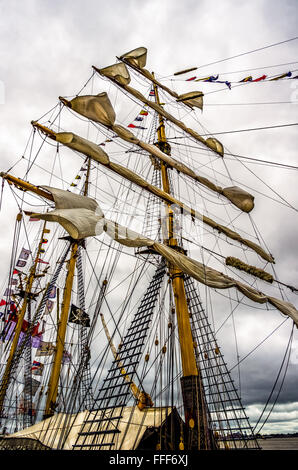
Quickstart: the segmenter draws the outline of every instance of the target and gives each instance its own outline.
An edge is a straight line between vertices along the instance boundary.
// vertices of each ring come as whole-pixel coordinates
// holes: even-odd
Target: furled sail
[[[102,222],[104,215],[96,201],[90,198],[82,196],[66,191],[46,186],[41,186],[53,195],[55,205],[55,209],[52,211],[41,215],[40,218],[52,222],[58,222],[70,235],[74,239],[82,239],[89,236],[99,234],[103,232]]]
[[[178,99],[179,95],[175,92],[164,85],[157,81],[153,74],[148,71],[148,70],[144,68],[146,64],[147,56],[147,49],[143,47],[138,48],[133,50],[127,53],[120,56],[120,60],[123,61],[122,63],[125,66],[124,62],[130,66],[152,82],[159,86],[173,97]]]
[[[207,138],[205,142],[207,146],[222,156],[223,156],[224,151],[223,146],[217,139],[213,138]]]
[[[73,109],[80,114],[94,121],[102,124],[107,126],[111,126],[114,124],[116,116],[115,117],[115,112],[108,97],[107,93],[103,92],[95,96],[91,95],[83,96],[78,96],[71,100]],[[58,98],[65,104],[68,105],[68,101],[61,97]]]
[[[226,198],[230,200],[233,204],[245,212],[249,212],[253,209],[254,205],[254,197],[249,193],[241,188],[238,187],[238,186],[235,186],[231,187],[223,188],[222,193]]]
[[[44,186],[43,188],[52,194],[55,202],[56,207],[53,211],[42,214],[31,214],[45,220],[58,222],[67,230],[71,237],[76,238],[80,238],[97,235],[101,235],[104,230],[112,239],[121,244],[130,247],[141,247],[146,246],[163,256],[171,265],[175,265],[185,273],[202,283],[212,288],[221,289],[225,289],[234,287],[247,297],[252,300],[259,303],[269,303],[273,305],[284,314],[290,316],[298,327],[298,312],[295,307],[291,304],[282,300],[269,296],[260,292],[248,285],[242,283],[179,252],[168,246],[155,241],[136,232],[113,221],[106,219],[98,203],[93,199],[85,196],[81,196],[55,188]]]
[[[89,141],[71,133],[56,133],[55,137],[57,141],[73,149],[83,153],[103,165],[151,193],[159,197],[167,203],[176,205],[183,209],[186,213],[224,234],[228,237],[252,249],[264,259],[272,263],[274,259],[270,254],[266,252],[258,245],[250,240],[244,238],[236,232],[223,225],[216,222],[210,218],[201,214],[197,211],[187,206],[183,203],[166,192],[149,183],[131,170],[121,165],[111,162],[107,154],[101,149],[99,149],[99,158],[94,152],[90,153]],[[104,154],[108,160],[108,163],[104,163],[102,156]],[[85,146],[85,141],[88,144]]]
[[[147,56],[147,48],[143,47],[139,47],[137,48],[132,50],[124,54],[120,57],[120,59],[124,59],[131,64],[141,68],[144,68],[146,64]]]
[[[130,80],[130,75],[125,64],[124,64],[120,62],[104,68],[103,73],[104,75],[117,81],[117,82],[125,85],[130,83],[131,79]]]
[[[250,212],[254,206],[254,197],[247,192],[237,187],[233,187],[223,188],[213,183],[206,178],[199,175],[182,163],[176,160],[163,152],[156,146],[145,142],[136,137],[133,133],[122,126],[115,124],[115,113],[107,94],[105,92],[94,96],[83,96],[77,97],[70,101],[61,98],[64,103],[76,112],[96,122],[98,122],[113,130],[118,136],[127,141],[138,146],[166,163],[170,166],[190,177],[205,186],[230,200],[236,206],[245,212]],[[219,153],[221,144],[215,139],[206,139]]]
[[[201,109],[203,108],[203,93],[197,91],[186,93],[182,95],[179,95],[174,91],[170,89],[156,79],[154,75],[144,68],[146,64],[147,53],[147,49],[143,47],[140,47],[120,56],[120,60],[121,60],[131,67],[136,70],[142,75],[148,79],[173,97],[178,101],[183,101],[183,103],[190,107],[197,107]],[[194,100],[194,96],[199,97]]]
[[[272,283],[274,280],[273,276],[267,272],[261,269],[254,266],[249,265],[237,258],[229,256],[230,257],[227,257],[225,261],[227,265],[231,266],[255,276],[266,281],[267,282]]]
[[[203,107],[203,96],[204,96],[202,92],[195,91],[189,92],[188,92],[178,96],[177,102],[183,101],[182,102],[191,106],[197,107],[201,109],[202,111]]]
[[[212,138],[212,141],[205,139],[192,129],[187,127],[182,121],[180,121],[166,111],[165,111],[163,107],[156,103],[148,99],[141,93],[137,90],[127,84],[123,83],[123,79],[116,79],[116,72],[112,73],[113,67],[117,67],[118,70],[118,63],[113,65],[100,69],[93,67],[99,74],[106,77],[115,82],[129,93],[149,107],[153,109],[160,114],[166,119],[170,121],[185,132],[190,135],[196,140],[223,157],[224,151],[222,144],[216,139]],[[125,73],[126,76],[129,75],[128,69]],[[214,142],[218,142],[217,146]]]
[[[174,76],[176,76],[187,73],[192,71],[197,70],[197,67],[190,67],[192,68],[184,69],[174,73]]]

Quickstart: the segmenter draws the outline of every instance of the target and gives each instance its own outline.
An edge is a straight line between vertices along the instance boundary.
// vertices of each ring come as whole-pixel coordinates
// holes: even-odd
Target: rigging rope
[[[297,126],[298,124],[298,123],[288,123],[290,124],[275,125],[263,127],[251,128],[236,130],[230,131],[218,132],[212,133],[212,136],[216,135],[229,134],[242,132],[255,131],[268,129],[281,128],[286,127]],[[211,135],[209,134],[202,134],[202,136],[207,135]]]
[[[233,103],[206,103],[205,102],[204,107],[209,106],[243,106],[258,105],[262,105],[288,104],[292,104],[293,106],[294,102],[292,101],[272,101],[270,102],[253,102]]]
[[[275,43],[252,50],[245,52],[232,56],[205,64],[196,67],[196,69],[200,69],[205,67],[230,60],[236,58],[246,55],[250,54],[263,50],[280,45],[286,43],[293,41],[298,39],[298,37],[294,37],[289,39]],[[168,76],[162,78],[166,78],[168,77],[173,76],[173,74]],[[248,69],[251,70],[253,69]]]
[[[288,356],[284,373],[282,379],[278,392],[274,401],[271,408],[268,413],[267,416],[258,431],[258,434],[264,426],[268,420],[272,411],[273,411],[275,405],[278,399],[283,386],[285,377],[288,369],[289,360],[290,358],[290,351],[291,353],[290,347],[292,343],[293,336],[294,324],[293,324],[289,340],[286,349],[282,362],[272,389],[263,410],[253,430],[254,432],[262,418],[263,415],[275,390],[278,380],[282,371],[282,369],[286,359],[287,354]]]

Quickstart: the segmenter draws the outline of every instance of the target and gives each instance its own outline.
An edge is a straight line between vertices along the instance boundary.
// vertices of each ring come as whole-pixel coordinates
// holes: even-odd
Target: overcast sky
[[[112,0],[108,2],[97,0],[50,0],[12,0],[8,1],[0,0],[0,42],[1,46],[0,75],[0,131],[1,171],[6,171],[21,157],[31,131],[30,120],[38,118],[55,105],[59,96],[69,96],[78,92],[92,73],[91,65],[102,67],[114,63],[115,57],[142,45],[148,48],[148,69],[156,71],[162,76],[169,76],[180,69],[196,66],[202,68],[193,73],[199,76],[219,74],[226,80],[237,80],[251,74],[256,77],[266,73],[266,69],[249,72],[244,70],[298,61],[297,48],[298,41],[294,41],[212,65],[207,64],[293,38],[297,35],[298,9],[296,0],[254,0],[250,1],[236,0],[213,1],[183,0]],[[298,115],[298,79],[221,90],[225,85],[202,84],[205,105],[201,120],[203,126],[214,133],[242,129],[296,123]],[[280,202],[257,197],[254,218],[279,263],[276,268],[280,279],[294,286],[298,285],[297,242],[297,212],[282,205],[282,201],[271,189],[261,186],[264,193]],[[298,166],[296,126],[238,134],[225,134],[219,138],[229,150],[237,154]],[[272,357],[262,358],[260,375],[256,377],[254,364],[248,364],[248,372],[243,381],[247,384],[249,396],[243,396],[249,407],[249,414],[253,420],[257,419],[271,384],[266,381],[265,368],[274,365],[277,373],[287,343],[289,327],[276,350],[272,351]],[[289,364],[288,380],[280,397],[280,405],[272,414],[272,425],[265,428],[267,432],[298,431],[297,356],[293,348],[293,359]],[[249,165],[252,170],[293,206],[298,207],[297,186],[297,171]],[[13,226],[15,213],[5,208],[5,198],[2,202],[0,231],[2,259],[7,259],[10,242],[7,237],[8,227]],[[298,70],[298,63],[267,69],[270,75]],[[247,103],[266,103],[280,102],[274,105],[247,105]],[[290,300],[298,306],[297,297],[288,292]],[[293,347],[298,349],[297,330]],[[260,181],[255,178],[255,187],[260,189]],[[238,174],[234,167],[233,177],[237,180]],[[8,274],[1,272],[1,282]],[[176,83],[165,82],[169,87]]]

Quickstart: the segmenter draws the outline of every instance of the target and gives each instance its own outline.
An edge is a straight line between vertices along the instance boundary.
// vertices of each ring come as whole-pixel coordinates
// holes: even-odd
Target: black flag
[[[86,327],[90,327],[90,319],[87,313],[78,307],[76,307],[73,303],[71,306],[71,309],[69,317],[69,322],[78,324]]]

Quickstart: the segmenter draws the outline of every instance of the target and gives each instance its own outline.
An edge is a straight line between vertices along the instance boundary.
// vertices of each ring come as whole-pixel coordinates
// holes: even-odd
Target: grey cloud
[[[116,56],[143,44],[148,48],[148,68],[164,76],[189,66],[199,66],[295,36],[297,31],[297,2],[291,1],[269,1],[241,2],[229,1],[199,2],[192,0],[181,2],[169,0],[99,2],[94,0],[84,1],[17,1],[1,2],[2,12],[0,22],[2,52],[0,78],[5,86],[5,103],[0,105],[1,131],[0,139],[1,155],[1,170],[6,170],[20,158],[30,132],[30,121],[39,117],[56,104],[58,95],[74,95],[92,74],[91,65],[104,66],[114,62]],[[275,268],[279,280],[297,286],[297,213],[256,192],[256,205],[252,218],[277,261]],[[216,132],[270,125],[297,121],[297,105],[266,106],[206,106],[199,122],[192,121],[196,127]],[[296,150],[298,142],[294,128],[219,136],[225,146],[233,153],[297,165]],[[258,348],[256,354],[243,362],[242,393],[244,402],[249,405],[266,401],[288,339],[288,328],[284,328],[267,349]],[[279,198],[256,177],[263,179],[297,208],[298,204],[296,172],[248,164],[243,165],[227,158],[226,165],[234,178],[270,197]],[[290,101],[294,90],[287,82],[271,84],[250,85],[214,93],[220,86],[202,83],[206,104],[248,102]],[[239,337],[240,358],[258,344],[264,334],[268,334],[284,318],[276,312],[268,312],[248,307],[235,310],[235,316]],[[297,43],[292,43],[198,69],[196,73],[201,76],[294,61],[297,55]],[[8,264],[11,241],[7,237],[7,227],[13,227],[15,218],[14,198],[4,196],[1,216],[5,222],[0,228],[2,244],[0,250],[1,259]],[[236,358],[232,318],[217,334],[230,364],[235,364]],[[292,364],[288,371],[286,384],[279,401],[286,411],[290,401],[297,401],[295,380],[296,370]],[[212,296],[216,328],[220,326],[228,312],[229,302],[217,294]],[[213,167],[222,173],[226,170],[221,162],[216,162]],[[185,87],[185,82],[167,83],[170,87]],[[290,300],[297,305],[297,296],[287,291]],[[228,256],[233,249],[224,244],[223,253]],[[72,170],[64,167],[66,180]],[[99,91],[99,81],[95,81],[95,91]],[[210,173],[221,182],[223,177]],[[6,273],[2,272],[1,279],[4,284]],[[242,228],[247,221],[239,218]],[[237,369],[232,372],[237,383]],[[125,105],[120,115],[126,115]],[[238,80],[239,74],[230,76]],[[271,326],[266,329],[267,318]],[[222,212],[216,211],[222,217],[226,217]],[[52,157],[49,152],[48,164]],[[38,171],[33,175],[38,179]],[[202,161],[198,159],[198,168]]]

